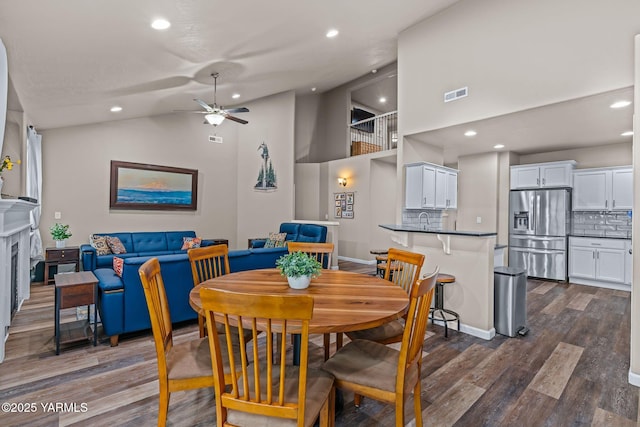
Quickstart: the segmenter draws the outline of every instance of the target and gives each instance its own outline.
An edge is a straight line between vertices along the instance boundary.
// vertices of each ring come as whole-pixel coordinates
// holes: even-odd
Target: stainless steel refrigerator
[[[547,189],[543,190],[511,190],[510,195],[510,211],[509,266],[526,268],[528,276],[563,281],[567,281],[567,255],[568,235],[570,228],[571,202],[571,189]]]

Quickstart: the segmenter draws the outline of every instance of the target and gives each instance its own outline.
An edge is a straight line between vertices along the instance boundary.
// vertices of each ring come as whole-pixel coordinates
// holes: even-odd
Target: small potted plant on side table
[[[53,239],[56,243],[56,248],[64,248],[66,245],[66,240],[73,235],[69,231],[69,225],[57,223],[50,227],[50,231]]]
[[[282,275],[286,276],[290,287],[294,289],[304,289],[309,286],[311,279],[319,276],[322,268],[321,263],[314,258],[302,252],[295,252],[293,253],[285,254],[276,261],[277,268],[280,269]]]

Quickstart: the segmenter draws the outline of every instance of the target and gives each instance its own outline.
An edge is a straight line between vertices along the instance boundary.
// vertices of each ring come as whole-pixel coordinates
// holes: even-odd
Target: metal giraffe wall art
[[[263,160],[254,189],[261,191],[275,191],[277,188],[277,178],[271,161],[267,144],[264,142],[258,147],[258,151],[262,151],[260,155]]]

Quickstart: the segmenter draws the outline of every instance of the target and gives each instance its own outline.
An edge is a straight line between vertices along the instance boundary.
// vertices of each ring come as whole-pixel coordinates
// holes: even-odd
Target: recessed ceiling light
[[[634,132],[632,131],[626,131],[621,134],[621,136],[633,136]]]
[[[164,19],[157,19],[153,21],[151,25],[153,29],[160,30],[164,30],[168,29],[171,25],[170,22]]]
[[[473,130],[469,130],[464,133],[465,136],[470,137],[477,135],[477,132]]]
[[[233,99],[238,99],[241,95],[237,93],[234,93],[232,96]]]
[[[332,38],[336,37],[339,33],[340,32],[336,29],[331,29],[326,33],[326,37],[328,38]]]
[[[386,103],[387,100],[386,97],[380,97],[379,100],[380,103]]]
[[[311,90],[313,92],[314,92],[318,89],[316,87],[312,87]]]
[[[629,106],[631,103],[631,101],[623,100],[619,101],[617,101],[610,105],[610,108],[618,109],[619,108],[623,108]]]
[[[500,149],[504,148],[504,145],[502,144],[497,144],[492,148],[496,149]]]
[[[122,107],[118,106],[114,106],[110,108],[110,111],[116,113],[114,112],[118,112],[122,111]]]

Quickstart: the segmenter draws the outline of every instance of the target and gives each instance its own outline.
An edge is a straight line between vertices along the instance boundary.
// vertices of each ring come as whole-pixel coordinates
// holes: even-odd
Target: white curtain
[[[30,240],[30,249],[31,267],[33,268],[39,261],[44,260],[42,241],[39,229],[41,214],[42,192],[42,156],[41,135],[38,135],[33,127],[27,128],[27,159],[26,163],[27,169],[27,196],[36,199],[39,204],[39,206],[31,211],[30,218],[31,225]]]

